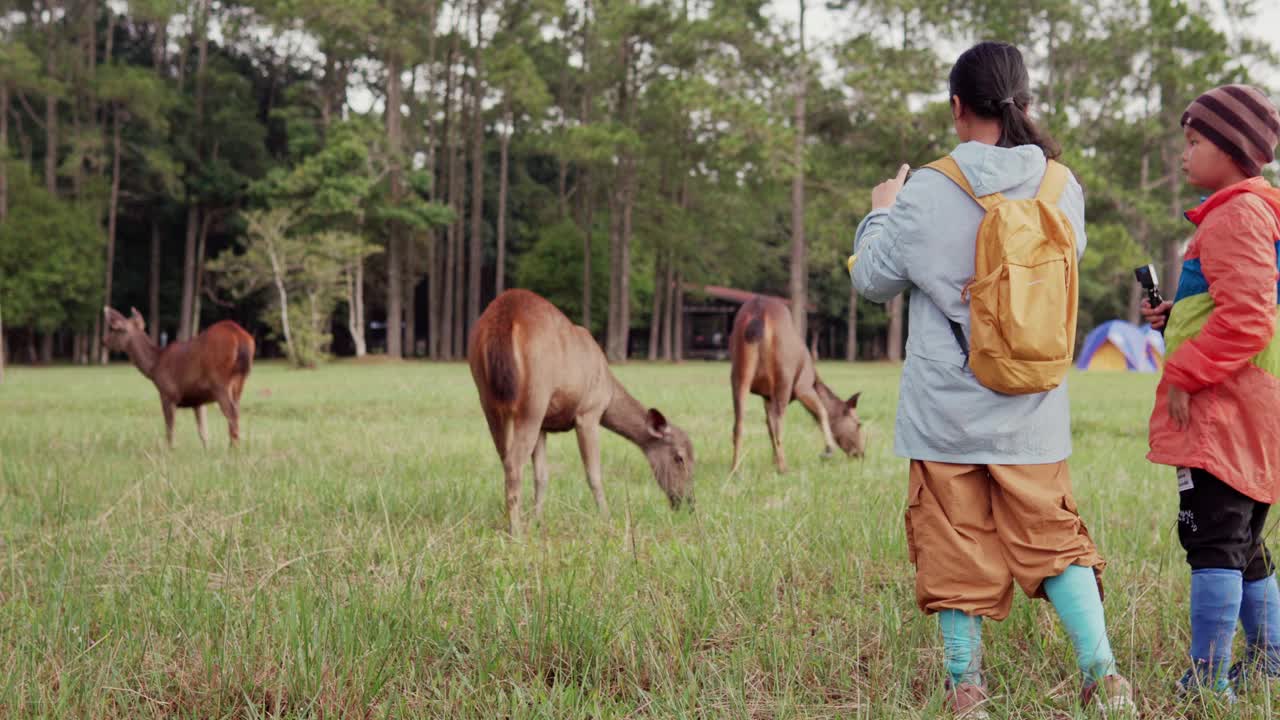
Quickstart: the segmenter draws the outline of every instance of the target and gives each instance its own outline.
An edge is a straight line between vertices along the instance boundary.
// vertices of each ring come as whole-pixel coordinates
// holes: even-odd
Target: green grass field
[[[163,422],[155,390],[133,367],[9,369],[0,400],[0,717],[468,717],[620,718],[624,717],[933,718],[941,708],[941,644],[935,621],[916,611],[902,524],[907,472],[890,448],[898,371],[888,366],[824,364],[822,374],[840,394],[863,390],[862,413],[873,434],[865,461],[822,461],[820,434],[797,404],[788,413],[785,441],[792,470],[786,477],[773,473],[761,405],[749,406],[746,470],[729,481],[731,411],[727,364],[631,365],[617,371],[636,396],[688,431],[696,451],[696,512],[671,512],[638,450],[609,434],[602,453],[611,517],[597,517],[571,434],[548,442],[552,476],[545,519],[519,543],[506,536],[501,472],[465,365],[337,364],[306,372],[264,362],[254,369],[243,400],[244,447],[228,451],[223,417],[210,407],[211,450],[202,452],[190,411],[179,413],[176,449],[163,450]],[[1170,689],[1184,668],[1188,575],[1174,532],[1176,485],[1172,472],[1145,463],[1146,425],[1154,378],[1096,373],[1072,377],[1076,447],[1072,468],[1082,514],[1111,565],[1105,577],[1112,640],[1123,669],[1136,683],[1145,717],[1179,717]],[[987,625],[985,656],[997,717],[1073,718],[1078,680],[1071,649],[1050,607],[1019,596],[1009,621]],[[1280,699],[1262,694],[1227,712],[1197,711],[1197,717],[1272,718]]]

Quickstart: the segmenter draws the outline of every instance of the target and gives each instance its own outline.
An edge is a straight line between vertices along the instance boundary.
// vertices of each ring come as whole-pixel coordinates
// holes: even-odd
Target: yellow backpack
[[[1011,201],[998,193],[978,197],[953,158],[948,156],[926,166],[946,175],[987,211],[977,233],[974,277],[964,288],[963,296],[970,306],[970,337],[967,342],[960,324],[952,322],[952,329],[976,378],[986,387],[1002,394],[1017,395],[1045,392],[1060,385],[1071,366],[1076,332],[1078,297],[1078,259],[1075,232],[1057,202],[1068,182],[1068,170],[1051,159],[1035,198]]]

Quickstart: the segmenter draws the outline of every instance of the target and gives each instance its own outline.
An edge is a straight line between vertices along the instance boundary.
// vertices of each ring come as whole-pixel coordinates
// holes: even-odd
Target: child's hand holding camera
[[[1167,322],[1173,303],[1167,300],[1152,308],[1148,300],[1144,299],[1140,307],[1140,311],[1145,321],[1151,325],[1152,329],[1156,330],[1160,330],[1164,328]]]

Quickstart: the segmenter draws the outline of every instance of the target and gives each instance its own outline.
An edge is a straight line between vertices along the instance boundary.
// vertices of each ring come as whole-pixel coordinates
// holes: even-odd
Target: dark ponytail
[[[1002,147],[1014,147],[1022,145],[1035,145],[1041,148],[1046,158],[1055,159],[1061,154],[1060,146],[1031,120],[1027,112],[1032,99],[1029,88],[1029,76],[1020,51],[1013,45],[1001,42],[982,42],[965,51],[955,63],[949,75],[950,94],[959,98],[965,107],[981,117],[999,119],[1002,130],[998,145]]]

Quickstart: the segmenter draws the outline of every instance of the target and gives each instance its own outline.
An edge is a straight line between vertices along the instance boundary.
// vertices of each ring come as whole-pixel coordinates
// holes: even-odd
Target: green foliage
[[[516,286],[532,290],[547,298],[576,323],[580,323],[582,318],[583,232],[569,220],[543,227],[536,235],[534,242],[517,260],[514,275]],[[593,320],[592,333],[600,333],[604,327],[604,309],[607,303],[609,287],[608,238],[603,232],[596,232],[592,239],[591,273]]]
[[[839,0],[810,8],[807,54],[800,56],[796,29],[763,0],[583,4],[552,0],[488,0],[478,49],[472,4],[431,0],[266,0],[208,4],[210,29],[204,73],[197,72],[201,23],[169,22],[206,5],[178,0],[72,5],[50,25],[42,3],[20,0],[0,21],[0,83],[10,90],[9,141],[0,154],[40,178],[52,153],[58,199],[102,215],[109,191],[113,120],[123,121],[116,295],[143,304],[147,295],[149,225],[160,229],[162,265],[180,267],[185,249],[180,225],[193,205],[208,222],[208,255],[244,246],[241,210],[287,210],[299,239],[334,231],[359,240],[338,275],[366,269],[369,316],[382,315],[387,277],[367,256],[394,236],[414,239],[411,275],[423,276],[431,243],[456,212],[482,208],[482,304],[494,284],[499,142],[509,150],[506,231],[510,279],[544,290],[574,318],[580,319],[583,224],[593,225],[593,320],[598,331],[606,317],[611,238],[621,234],[623,208],[630,208],[632,315],[639,327],[647,316],[655,263],[671,260],[682,280],[786,294],[793,166],[804,163],[810,299],[824,328],[839,330],[847,320],[849,295],[842,263],[872,187],[906,162],[918,167],[954,147],[946,80],[954,51],[981,37],[1016,41],[1032,69],[1035,117],[1063,144],[1065,160],[1085,187],[1091,246],[1082,277],[1082,324],[1129,314],[1132,282],[1121,266],[1154,260],[1168,273],[1188,230],[1179,213],[1197,199],[1178,174],[1179,115],[1196,93],[1221,82],[1266,80],[1278,65],[1274,42],[1256,20],[1262,0],[1031,0]],[[402,129],[393,152],[385,112],[389,62],[402,68]],[[476,121],[483,132],[483,197],[472,197],[471,143]],[[804,151],[796,158],[794,104],[798,78],[807,77]],[[172,314],[179,272],[165,272],[160,289],[162,314]],[[864,303],[858,315],[865,334],[883,331],[884,313]],[[460,197],[447,184],[452,151],[463,155]],[[57,137],[46,135],[45,97],[55,100]],[[250,293],[245,316],[269,295]],[[109,11],[113,49],[104,55]],[[482,92],[479,118],[473,117],[476,87]],[[92,37],[96,63],[82,55]]]
[[[241,253],[230,248],[208,264],[208,271],[214,274],[219,284],[239,299],[266,290],[269,299],[260,318],[272,329],[275,338],[284,342],[290,361],[297,367],[314,367],[325,358],[332,341],[330,319],[342,297],[346,271],[352,262],[362,261],[371,251],[358,235],[336,231],[305,234],[297,232],[300,217],[290,210],[247,211],[244,216],[247,228],[245,244]]]
[[[51,197],[20,164],[9,163],[10,213],[0,225],[0,294],[6,327],[31,327],[43,333],[66,327],[84,331],[101,311],[100,270],[105,239],[101,229],[88,209]]]

